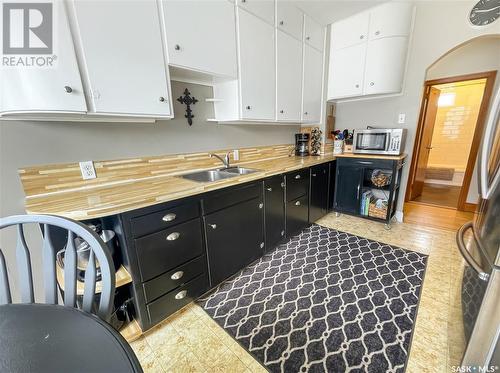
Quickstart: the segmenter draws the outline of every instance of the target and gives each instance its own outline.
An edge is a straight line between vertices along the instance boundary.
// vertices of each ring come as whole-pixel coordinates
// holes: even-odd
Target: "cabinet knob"
[[[355,88],[359,88],[359,84],[357,84],[356,83]]]
[[[261,242],[260,247],[261,249],[264,248],[264,242]]]
[[[318,174],[314,173],[313,172],[312,177],[316,177],[317,175]]]
[[[178,51],[181,49],[180,45],[179,44],[175,44],[174,49]]]
[[[285,183],[283,182],[281,182],[280,186],[283,188],[285,188]]]
[[[175,272],[175,273],[171,275],[171,279],[174,280],[178,280],[182,278],[184,274],[184,272],[182,271],[179,271]]]
[[[264,205],[263,203],[259,203],[259,209],[262,209]]]
[[[165,102],[166,101],[164,97],[162,96],[160,97],[159,98],[160,103],[161,102]]]
[[[247,111],[248,110],[251,110],[251,106],[247,105],[249,106],[246,106]]]
[[[374,86],[374,82],[370,82],[370,86]]]
[[[375,35],[379,35],[380,33],[380,32],[378,29],[375,33]]]
[[[267,191],[272,192],[272,188],[270,187],[266,188]]]
[[[73,91],[72,87],[68,86],[65,86],[64,89],[66,93],[72,93]]]
[[[246,0],[241,0],[242,3],[246,3]]]
[[[298,173],[297,176],[296,174],[294,178],[296,179],[300,179],[301,177],[300,173],[299,175]]]
[[[282,19],[279,23],[280,25],[284,25],[284,21]]]
[[[182,290],[184,291],[181,291],[175,295],[175,299],[178,300],[180,300],[186,297],[187,295],[187,290]]]
[[[215,224],[209,224],[209,225],[212,229],[216,229],[217,227],[217,225]]]
[[[176,214],[174,213],[169,213],[164,216],[163,216],[162,220],[166,222],[169,222],[175,220],[176,216]]]
[[[307,37],[305,38],[308,42],[310,40],[310,36],[306,36]]]
[[[282,237],[283,235],[284,237],[285,232],[283,229],[280,233]]]
[[[307,110],[305,113],[304,111],[304,115],[308,115],[308,114]]]
[[[363,40],[361,39],[364,39],[364,35],[360,35],[359,38],[359,39]]]
[[[300,201],[296,201],[295,204],[296,206],[300,206],[301,205]]]
[[[280,110],[280,113],[283,114],[284,112],[284,110]]]
[[[170,234],[165,238],[169,241],[172,241],[176,240],[180,237],[180,233],[178,232],[174,232]]]

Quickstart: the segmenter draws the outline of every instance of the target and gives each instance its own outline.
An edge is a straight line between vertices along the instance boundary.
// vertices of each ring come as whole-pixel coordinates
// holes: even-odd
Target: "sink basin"
[[[193,173],[182,175],[180,176],[183,178],[199,182],[213,182],[218,180],[225,179],[237,176],[236,174],[228,173],[217,170],[209,170],[205,171],[201,171]]]
[[[180,177],[194,181],[199,182],[212,182],[224,179],[235,177],[239,175],[245,175],[260,171],[258,170],[240,167],[231,167],[222,169],[201,171],[182,175]]]
[[[244,175],[254,173],[259,171],[260,170],[246,168],[242,167],[231,167],[221,170],[221,171],[233,174]]]

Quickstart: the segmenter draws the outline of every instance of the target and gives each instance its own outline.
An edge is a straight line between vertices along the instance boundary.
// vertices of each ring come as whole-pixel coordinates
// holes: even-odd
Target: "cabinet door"
[[[302,11],[293,4],[286,0],[277,0],[277,27],[282,30],[299,40],[302,40],[303,24],[304,15]]]
[[[170,116],[169,89],[166,73],[166,65],[164,59],[158,10],[156,2],[152,1],[126,0],[84,1],[75,0],[73,4],[87,72],[95,111],[99,113],[109,113],[139,115]]]
[[[309,212],[309,222],[312,223],[316,221],[328,213],[328,192],[329,170],[329,163],[323,164],[311,167],[310,199]]]
[[[299,122],[301,118],[301,104],[302,82],[300,78],[302,73],[302,43],[278,29],[277,34],[277,101],[277,120],[290,121],[294,121]]]
[[[411,2],[390,2],[377,6],[370,11],[369,34],[369,40],[392,36],[409,36],[412,19],[413,6]]]
[[[333,161],[329,163],[329,176],[328,205],[328,209],[329,211],[333,209],[334,201],[335,189],[336,177],[335,179],[336,173],[336,161]]]
[[[237,76],[236,57],[235,13],[233,4],[226,1],[180,1],[162,0],[164,14],[168,49],[169,63],[181,67],[198,70],[214,74],[235,77]],[[184,16],[188,16],[190,24],[197,25],[193,28],[186,28],[186,20]]]
[[[278,175],[264,180],[265,216],[265,226],[266,252],[271,250],[285,237],[285,222],[284,179],[282,175]]]
[[[39,111],[56,112],[60,111],[73,112],[86,112],[87,108],[76,58],[64,3],[59,1],[52,2],[54,9],[54,21],[57,32],[57,43],[50,58],[55,54],[57,58],[52,67],[27,67],[17,66],[0,68],[0,96],[3,100],[0,104],[0,112],[28,112]],[[9,59],[9,55],[4,54],[3,59]],[[15,55],[16,60],[20,57]]]
[[[274,26],[275,4],[274,0],[238,0],[238,5],[241,9],[245,9],[247,11],[257,16],[269,24]]]
[[[369,16],[369,12],[364,12],[334,23],[333,22],[331,29],[331,50],[335,50],[359,44],[365,42],[368,38]]]
[[[392,37],[374,40],[369,42],[366,55],[366,62],[364,82],[364,95],[374,94],[393,93],[400,92],[402,88],[403,79],[405,68],[405,63],[407,51],[407,37]]]
[[[303,105],[302,121],[307,122],[319,122],[321,118],[322,78],[323,80],[323,54],[310,46],[306,44],[304,47],[304,68]]]
[[[335,187],[334,210],[336,211],[354,214],[359,214],[359,198],[361,183],[362,169],[361,167],[357,167],[347,162],[337,162],[336,181]]]
[[[328,99],[342,98],[362,95],[363,91],[364,71],[367,43],[357,45],[339,50],[331,50],[329,66],[328,91]]]
[[[308,225],[308,200],[309,196],[307,194],[297,199],[289,202],[288,201],[286,207],[286,234],[288,238],[299,232]]]
[[[311,18],[305,14],[304,23],[304,35],[305,43],[321,51],[323,50],[324,44],[324,34],[325,28],[316,22]]]
[[[240,63],[240,76],[241,104],[242,118],[246,119],[271,120],[275,120],[275,71],[274,28],[260,19],[244,11],[239,11]]]
[[[205,216],[205,226],[212,288],[247,265],[258,258],[263,254],[264,246],[263,221],[263,209],[259,206],[262,202],[262,198],[255,198],[248,201],[240,203]]]

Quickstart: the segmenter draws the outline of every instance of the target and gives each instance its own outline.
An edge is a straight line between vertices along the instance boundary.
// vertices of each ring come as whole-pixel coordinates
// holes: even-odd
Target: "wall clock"
[[[488,25],[492,23],[500,17],[500,0],[480,0],[471,10],[469,14],[469,21],[472,25],[480,27]]]

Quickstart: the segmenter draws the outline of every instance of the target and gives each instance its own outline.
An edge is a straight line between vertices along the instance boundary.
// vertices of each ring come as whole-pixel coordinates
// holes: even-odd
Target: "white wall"
[[[353,129],[364,128],[368,125],[395,128],[403,126],[408,129],[408,136],[405,150],[409,155],[402,181],[403,185],[398,205],[398,211],[402,211],[408,175],[423,89],[427,69],[451,50],[472,39],[484,35],[500,35],[500,20],[488,27],[477,29],[470,27],[466,20],[469,11],[476,1],[472,1],[416,1],[416,16],[409,56],[405,87],[402,95],[394,97],[339,103],[337,107],[336,127],[340,129],[348,128]],[[402,125],[397,124],[398,113],[406,113],[406,124]]]
[[[0,121],[0,217],[24,213],[24,195],[17,171],[20,167],[40,164],[63,163],[85,160],[101,160],[153,155],[191,152],[262,145],[294,143],[294,133],[299,132],[299,126],[269,125],[219,125],[205,120],[214,117],[213,104],[205,102],[205,98],[213,97],[211,87],[173,82],[172,93],[174,98],[179,97],[186,86],[199,101],[193,108],[195,117],[191,128],[184,117],[186,107],[174,100],[175,119],[154,124],[120,123],[84,123],[8,121]],[[6,255],[12,277],[13,270],[15,238],[14,232],[0,232],[0,246]],[[40,286],[41,273],[37,270],[34,275],[37,280],[36,285]],[[35,231],[30,230],[28,240],[35,242]],[[36,251],[33,256],[34,262],[41,259]]]

